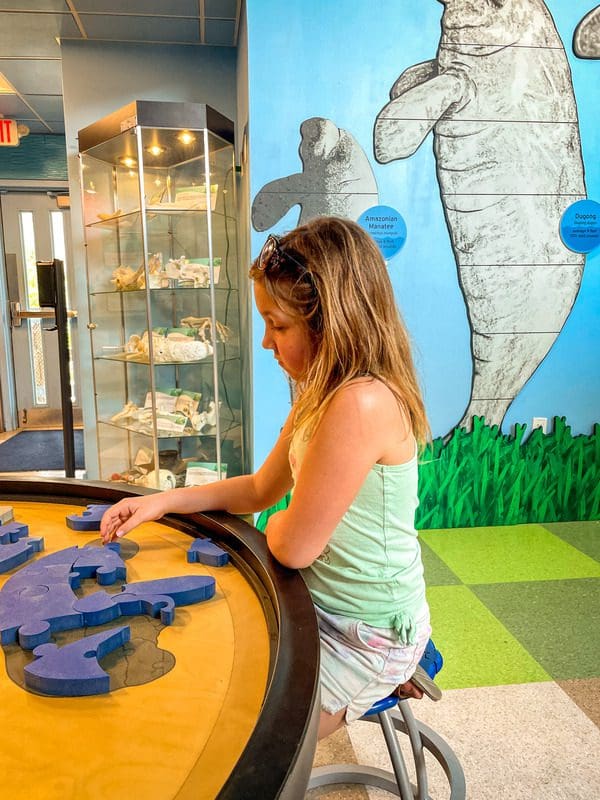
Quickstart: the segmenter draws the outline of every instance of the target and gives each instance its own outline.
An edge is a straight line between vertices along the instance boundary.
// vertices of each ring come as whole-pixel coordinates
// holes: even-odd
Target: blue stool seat
[[[434,731],[416,720],[406,699],[400,699],[395,693],[378,701],[362,716],[360,720],[380,724],[389,754],[393,772],[356,764],[339,764],[313,768],[307,789],[342,783],[369,785],[384,789],[403,800],[432,800],[428,793],[425,751],[431,753],[444,770],[450,787],[450,800],[465,800],[466,790],[464,773],[457,757],[447,743]],[[443,657],[430,639],[420,662],[421,668],[433,679],[443,666]],[[410,782],[404,758],[397,739],[397,731],[407,735],[409,741],[415,768],[416,786]]]

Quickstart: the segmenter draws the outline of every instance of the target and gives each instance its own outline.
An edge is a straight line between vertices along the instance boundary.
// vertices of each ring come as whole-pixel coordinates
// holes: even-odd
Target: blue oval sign
[[[560,223],[560,236],[566,247],[572,251],[579,253],[589,253],[600,244],[600,203],[588,199],[584,199],[571,204],[562,215]]]
[[[388,206],[381,205],[369,208],[361,215],[357,221],[371,236],[379,247],[384,259],[388,260],[398,253],[406,241],[407,231],[405,221],[398,211]]]

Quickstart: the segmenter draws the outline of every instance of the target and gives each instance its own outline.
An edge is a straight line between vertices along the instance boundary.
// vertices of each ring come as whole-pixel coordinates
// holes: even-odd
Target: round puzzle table
[[[216,596],[204,602],[175,608],[175,620],[169,627],[146,617],[122,617],[114,623],[87,629],[89,635],[110,626],[131,624],[131,641],[100,661],[112,680],[110,693],[85,697],[53,697],[35,694],[25,688],[22,668],[34,658],[17,644],[5,644],[1,681],[0,726],[4,733],[0,757],[3,793],[12,799],[101,800],[126,794],[150,800],[270,800],[302,797],[310,775],[319,716],[318,687],[319,638],[312,603],[300,575],[279,565],[268,552],[263,535],[242,519],[223,513],[168,517],[139,527],[122,540],[122,555],[127,567],[127,583],[192,574],[211,575],[216,579]],[[128,495],[148,492],[77,480],[0,480],[0,504],[13,506],[15,520],[28,524],[30,537],[43,537],[46,549],[20,567],[0,575],[0,589],[12,574],[48,554],[71,546],[100,545],[98,532],[78,532],[66,527],[66,514],[80,514],[88,504],[108,504]],[[187,562],[187,549],[195,536],[209,537],[229,554],[229,563],[221,568]],[[85,635],[81,629],[53,635],[58,646]],[[102,589],[116,591],[121,587],[99,587],[94,578],[84,580],[78,594]]]

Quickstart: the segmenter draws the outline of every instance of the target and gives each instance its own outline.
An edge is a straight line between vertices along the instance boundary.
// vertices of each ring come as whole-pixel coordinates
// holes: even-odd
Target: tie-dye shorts
[[[316,606],[321,641],[320,658],[321,709],[330,714],[335,714],[343,708],[347,709],[345,719],[348,723],[360,717],[377,701],[391,694],[398,685],[408,680],[413,674],[421,658],[431,634],[429,610],[426,604],[415,620],[416,633],[413,644],[406,645],[399,641],[398,635],[392,628],[376,628],[356,619],[328,613]]]

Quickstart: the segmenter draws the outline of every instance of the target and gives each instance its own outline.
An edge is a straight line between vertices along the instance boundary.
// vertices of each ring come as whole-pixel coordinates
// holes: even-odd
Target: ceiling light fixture
[[[182,144],[186,145],[190,144],[195,141],[194,135],[188,131],[184,131],[177,137]]]
[[[130,169],[137,165],[136,159],[130,156],[123,156],[118,159],[119,163],[124,166]]]
[[[166,148],[159,145],[152,145],[148,147],[147,146],[146,151],[153,156],[157,157],[161,155],[166,152]]]

